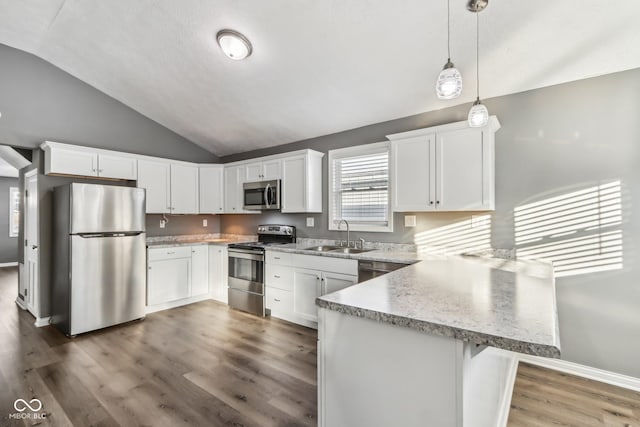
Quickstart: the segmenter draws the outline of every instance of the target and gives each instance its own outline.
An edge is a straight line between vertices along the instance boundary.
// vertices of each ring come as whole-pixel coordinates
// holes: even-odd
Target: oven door
[[[239,291],[249,292],[262,295],[264,294],[264,253],[250,250],[240,249],[228,249],[228,286]]]

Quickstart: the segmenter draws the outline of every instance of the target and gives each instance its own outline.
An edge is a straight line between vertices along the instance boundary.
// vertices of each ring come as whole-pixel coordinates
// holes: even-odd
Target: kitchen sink
[[[304,249],[307,250],[321,252],[326,252],[335,250],[341,248],[338,246],[333,246],[325,245],[323,246],[317,246],[306,248]]]
[[[332,252],[350,254],[357,254],[371,251],[373,249],[359,249],[347,247],[342,247],[344,248],[338,248],[331,251]]]

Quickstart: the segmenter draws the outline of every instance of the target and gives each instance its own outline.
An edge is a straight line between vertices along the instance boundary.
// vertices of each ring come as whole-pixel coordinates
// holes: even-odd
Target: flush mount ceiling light
[[[455,67],[450,58],[450,0],[447,0],[447,41],[448,59],[438,77],[436,84],[436,92],[439,99],[453,99],[460,96],[462,89],[462,77],[459,71]]]
[[[234,60],[241,60],[246,58],[252,54],[252,46],[249,40],[242,34],[236,31],[228,29],[223,29],[218,32],[216,37],[219,45],[225,55]]]
[[[477,94],[477,98],[468,113],[468,123],[470,127],[484,127],[488,122],[489,115],[487,107],[481,103],[479,96],[480,83],[479,76],[479,12],[485,9],[488,3],[488,0],[470,0],[467,5],[467,9],[476,14],[476,62]]]

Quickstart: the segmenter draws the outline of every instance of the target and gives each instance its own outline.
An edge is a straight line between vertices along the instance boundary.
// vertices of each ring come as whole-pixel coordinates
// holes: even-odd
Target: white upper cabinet
[[[224,209],[225,213],[241,213],[243,204],[243,195],[241,174],[245,171],[244,166],[229,166],[224,168]]]
[[[431,187],[435,187],[434,177],[435,173],[435,156],[434,133],[392,142],[392,183],[393,187],[392,196],[393,211],[420,211],[432,206],[435,202],[431,196],[433,191]]]
[[[492,115],[488,125],[482,128],[469,128],[466,121],[462,122],[387,136],[392,140],[392,163],[393,211],[466,211],[493,210],[495,205],[494,186],[494,135],[500,126],[496,117]]]
[[[69,175],[98,176],[98,157],[96,153],[85,151],[80,151],[73,149],[68,149],[62,146],[54,145],[45,146],[45,174],[60,174]]]
[[[224,213],[224,167],[221,165],[199,165],[199,213],[216,214]]]
[[[137,159],[134,157],[112,153],[107,151],[52,142],[48,141],[41,145],[45,153],[45,174],[71,175],[107,178],[112,179],[135,180],[137,175]]]
[[[118,155],[108,154],[98,154],[98,176],[103,177],[127,180],[137,180],[137,161],[135,158]]]
[[[198,213],[198,195],[199,191],[198,180],[198,167],[195,165],[187,165],[172,163],[171,166],[171,213],[176,214],[193,214]]]
[[[282,163],[281,202],[281,211],[284,213],[317,213],[322,212],[322,158],[325,154],[318,152],[309,150],[304,154],[283,158]]]
[[[193,166],[160,161],[138,160],[138,175],[137,186],[146,189],[146,213],[164,213],[181,214],[198,213],[198,166]]]
[[[281,179],[282,177],[282,159],[269,159],[271,160],[260,161],[249,163],[245,165],[244,182],[251,182],[272,180]]]
[[[450,211],[459,210],[481,210],[494,209],[493,194],[493,144],[485,143],[484,139],[488,138],[487,131],[478,131],[474,129],[466,129],[455,131],[438,133],[436,139],[436,187],[435,196],[437,209]]]
[[[138,160],[138,173],[137,186],[146,189],[146,213],[171,213],[170,172],[170,162]]]

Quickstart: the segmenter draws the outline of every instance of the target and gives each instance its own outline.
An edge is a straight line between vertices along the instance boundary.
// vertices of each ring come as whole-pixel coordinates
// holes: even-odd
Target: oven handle
[[[270,209],[271,205],[270,201],[271,197],[271,186],[270,184],[266,184],[264,192],[264,198],[267,210],[268,209]]]
[[[236,258],[252,260],[260,261],[264,261],[264,256],[262,253],[258,254],[256,252],[247,250],[237,249],[229,249],[228,254],[229,258]]]

